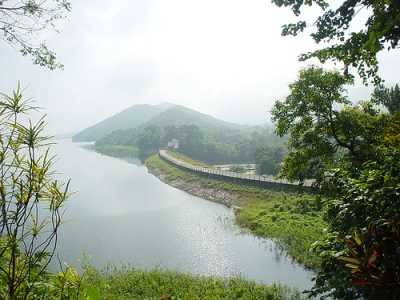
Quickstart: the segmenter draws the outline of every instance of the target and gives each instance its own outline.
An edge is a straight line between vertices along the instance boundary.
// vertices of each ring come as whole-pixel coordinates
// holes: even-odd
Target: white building
[[[179,149],[179,140],[175,139],[172,139],[172,140],[168,142],[168,148],[175,149],[175,150]]]

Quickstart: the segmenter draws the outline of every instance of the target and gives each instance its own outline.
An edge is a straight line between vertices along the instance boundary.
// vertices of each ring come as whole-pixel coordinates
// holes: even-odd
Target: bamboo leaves
[[[37,122],[33,122],[27,118],[28,114],[36,109],[23,97],[20,85],[10,96],[2,94],[0,99],[0,135],[1,139],[0,148],[0,258],[0,284],[7,287],[4,293],[0,289],[0,298],[14,299],[18,297],[28,297],[34,289],[35,285],[45,274],[45,270],[53,255],[57,242],[58,230],[62,222],[63,206],[68,197],[69,182],[65,184],[53,178],[54,174],[52,167],[54,158],[50,154],[51,140],[44,133],[46,122],[44,117],[40,118]]]

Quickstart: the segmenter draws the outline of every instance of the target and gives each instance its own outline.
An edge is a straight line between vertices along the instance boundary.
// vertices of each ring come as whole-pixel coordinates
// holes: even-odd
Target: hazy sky
[[[157,104],[163,102],[171,102],[184,105],[229,121],[250,124],[264,123],[269,119],[268,112],[275,100],[287,95],[287,85],[294,80],[300,67],[305,65],[297,61],[298,54],[316,47],[307,35],[296,38],[280,37],[281,25],[294,19],[290,10],[274,7],[269,0],[112,0],[72,1],[73,10],[69,18],[58,26],[60,34],[52,33],[47,38],[48,44],[57,52],[59,60],[65,65],[65,70],[52,72],[31,64],[28,58],[21,57],[19,53],[4,43],[0,43],[0,91],[9,93],[19,80],[26,89],[25,94],[34,98],[47,114],[51,129],[56,133],[75,132],[126,108],[139,103]],[[380,56],[381,74],[389,85],[399,80],[400,58],[398,51]],[[350,91],[350,96],[357,100],[368,95],[368,91],[360,83]]]

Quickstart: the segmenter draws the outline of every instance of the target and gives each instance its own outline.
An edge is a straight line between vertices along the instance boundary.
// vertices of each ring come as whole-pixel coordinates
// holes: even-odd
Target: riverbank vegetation
[[[300,195],[283,193],[275,193],[271,192],[266,194],[262,193],[252,196],[241,208],[236,210],[235,214],[237,224],[244,228],[250,229],[252,233],[261,237],[274,239],[287,253],[291,257],[296,261],[310,268],[317,269],[320,263],[320,258],[311,251],[311,247],[313,243],[324,235],[324,229],[326,225],[322,218],[321,207],[321,203],[313,196]]]
[[[159,269],[147,270],[141,270],[130,267],[108,267],[102,270],[98,270],[89,265],[85,265],[80,275],[74,267],[66,266],[58,273],[44,273],[40,281],[36,282],[33,291],[29,295],[35,297],[27,299],[68,299],[75,300],[82,299],[91,300],[153,299],[168,300],[177,299],[184,300],[201,299],[208,300],[237,299],[256,300],[260,299],[281,300],[298,300],[305,299],[301,292],[293,288],[278,284],[265,285],[240,278],[223,278],[208,276],[201,276]],[[21,294],[17,293],[13,299],[22,299]]]
[[[215,178],[211,178],[180,169],[160,159],[156,154],[147,159],[145,163],[151,172],[159,177],[164,181],[195,195],[205,197],[213,201],[220,202],[227,205],[240,207],[235,212],[237,224],[261,237],[272,238],[295,260],[310,268],[317,268],[319,264],[318,256],[309,251],[312,243],[322,236],[326,225],[322,218],[322,204],[320,198],[311,195],[273,191],[258,187],[248,186]],[[201,190],[211,191],[208,193]]]
[[[212,300],[223,299],[269,299],[273,300],[288,299],[303,299],[300,292],[293,289],[278,285],[271,285],[269,286],[237,278],[225,279],[214,277],[208,277],[198,276],[175,272],[159,270],[143,271],[130,268],[108,268],[102,271],[98,271],[89,267],[83,275],[81,284],[91,295],[100,297],[94,299],[162,299],[166,300],[179,299],[186,300],[199,299],[208,299]]]

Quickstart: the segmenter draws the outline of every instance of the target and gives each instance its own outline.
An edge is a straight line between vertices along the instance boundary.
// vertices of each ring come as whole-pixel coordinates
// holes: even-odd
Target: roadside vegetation
[[[169,155],[183,162],[190,164],[194,166],[206,168],[212,168],[214,167],[205,163],[191,158],[186,155],[183,154],[176,151],[169,150],[167,151],[168,155]]]
[[[309,251],[311,244],[322,236],[326,225],[322,218],[322,204],[320,198],[313,195],[275,191],[268,190],[264,188],[243,185],[201,175],[180,169],[160,159],[156,154],[146,160],[145,164],[152,171],[161,174],[164,181],[168,183],[175,182],[184,182],[189,193],[191,184],[199,185],[205,189],[215,189],[215,191],[224,191],[231,195],[233,201],[232,205],[238,207],[235,212],[237,224],[244,228],[261,237],[274,239],[294,260],[310,268],[316,268],[320,265],[318,256]]]

